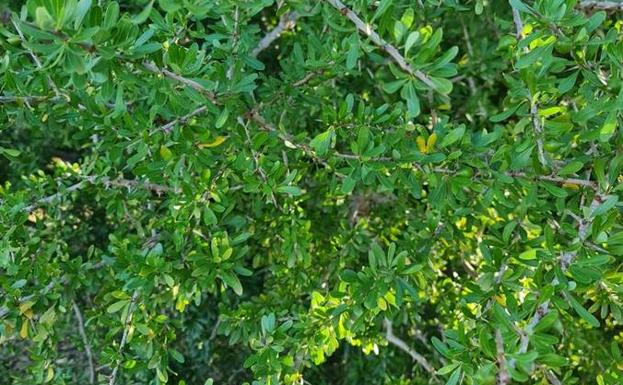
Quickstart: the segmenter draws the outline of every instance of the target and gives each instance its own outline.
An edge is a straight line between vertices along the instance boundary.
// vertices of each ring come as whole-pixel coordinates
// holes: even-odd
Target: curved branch
[[[386,337],[387,341],[402,350],[408,354],[417,362],[429,373],[433,375],[435,374],[435,370],[427,360],[426,358],[407,345],[403,340],[393,334],[393,327],[392,323],[389,319],[385,318],[384,320],[384,324],[386,331]]]
[[[285,30],[293,28],[298,17],[297,12],[290,12],[281,16],[279,23],[271,30],[259,41],[257,46],[252,50],[251,55],[256,58],[260,53],[271,45]]]

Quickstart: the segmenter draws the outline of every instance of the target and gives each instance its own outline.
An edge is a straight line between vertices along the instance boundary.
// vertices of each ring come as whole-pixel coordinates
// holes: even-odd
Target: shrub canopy
[[[623,109],[621,4],[559,0],[420,0],[314,0],[127,0],[31,0],[0,2],[0,374],[4,384],[448,384],[621,384],[623,222],[621,208],[623,136],[619,126]]]

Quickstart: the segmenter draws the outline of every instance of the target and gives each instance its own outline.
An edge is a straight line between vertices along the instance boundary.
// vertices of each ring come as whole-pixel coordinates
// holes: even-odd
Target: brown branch
[[[128,309],[124,323],[124,329],[122,337],[118,351],[118,354],[121,355],[125,346],[129,332],[130,326],[131,321],[135,307],[138,294],[138,289],[133,294]],[[114,385],[115,383],[118,372],[121,362],[121,358],[117,358],[116,362],[109,380],[109,385]]]
[[[413,68],[400,53],[395,47],[383,40],[371,26],[363,21],[358,15],[351,10],[339,0],[325,0],[340,12],[340,13],[351,21],[361,33],[369,37],[372,42],[383,50],[387,52],[390,56],[398,65],[402,70],[415,77],[430,87],[436,89],[435,85],[429,77],[421,71]]]
[[[82,315],[80,310],[76,302],[72,300],[72,304],[75,315],[78,322],[78,329],[82,339],[89,367],[89,383],[94,384],[95,382],[95,373],[92,353],[91,348],[86,335],[84,327],[84,323]]]
[[[281,16],[278,24],[271,30],[259,41],[257,46],[252,50],[251,55],[256,58],[261,52],[267,48],[286,30],[293,28],[298,17],[297,12],[290,12]]]
[[[386,337],[387,341],[402,350],[408,354],[430,374],[435,375],[435,370],[424,356],[423,356],[410,347],[401,339],[393,334],[393,327],[392,323],[389,319],[385,318],[384,320],[384,324],[386,331]]]

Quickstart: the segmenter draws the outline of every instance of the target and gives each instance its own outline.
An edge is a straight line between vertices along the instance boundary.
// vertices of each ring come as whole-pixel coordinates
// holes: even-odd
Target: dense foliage
[[[623,384],[623,271],[622,176],[623,38],[620,3],[570,0],[348,0],[127,0],[0,0],[0,382],[4,384],[448,384]]]

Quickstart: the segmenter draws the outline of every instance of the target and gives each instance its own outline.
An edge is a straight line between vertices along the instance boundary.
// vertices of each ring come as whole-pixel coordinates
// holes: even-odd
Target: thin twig
[[[95,372],[92,354],[91,348],[86,335],[84,327],[84,323],[82,315],[80,309],[75,301],[72,301],[72,304],[75,315],[78,322],[78,327],[83,343],[89,367],[89,383],[94,384],[95,382]]]
[[[585,180],[576,178],[565,178],[554,175],[540,175],[530,176],[525,173],[521,172],[509,172],[504,175],[512,177],[519,177],[532,178],[540,180],[553,182],[561,184],[566,184],[582,186],[590,188],[597,191],[598,187],[597,183],[589,180]]]
[[[183,84],[205,95],[213,104],[218,105],[219,103],[214,93],[196,81],[182,76],[175,73],[166,69],[162,69],[156,66],[154,63],[144,62],[143,65],[144,68],[153,73],[160,74]]]
[[[123,178],[115,179],[111,179],[107,177],[99,178],[100,183],[107,187],[109,186],[129,188],[134,188],[139,187],[161,194],[165,192],[171,191],[171,187],[143,181],[124,179]],[[70,186],[63,190],[38,200],[34,203],[28,206],[22,208],[22,211],[30,212],[40,206],[49,204],[56,201],[68,193],[84,188],[88,183],[97,183],[99,179],[95,176],[85,176],[83,180]]]
[[[548,163],[545,153],[543,139],[544,133],[542,128],[541,119],[539,115],[536,97],[530,96],[529,100],[530,104],[530,113],[535,133],[535,141],[536,139],[538,157],[540,162],[543,167],[547,167]],[[516,31],[516,36],[519,41],[523,36],[523,23],[518,9],[514,7],[511,2],[512,13]],[[528,48],[524,46],[524,51],[527,52]]]
[[[506,385],[510,384],[511,378],[508,371],[506,367],[506,361],[504,347],[504,341],[500,330],[496,328],[495,332],[495,336],[496,348],[497,356],[496,356],[498,367],[498,373],[496,377],[496,385]]]
[[[207,106],[202,106],[197,108],[189,113],[179,118],[173,120],[168,123],[157,128],[153,133],[157,131],[163,131],[166,133],[170,133],[177,124],[184,124],[191,118],[197,115],[202,114],[207,111]]]
[[[259,158],[257,152],[253,148],[253,147],[249,132],[247,127],[248,123],[245,123],[242,117],[239,117],[238,120],[239,123],[244,129],[246,137],[246,141],[248,145],[250,150],[257,170],[265,184],[268,185],[268,180],[267,176],[260,163]],[[273,203],[277,208],[278,204],[276,198],[272,190],[271,189],[270,196]]]
[[[517,39],[521,39],[523,35],[523,23],[518,9],[517,9],[511,4],[512,9],[513,21],[515,25]]]
[[[623,2],[591,0],[582,1],[577,4],[577,7],[587,9],[593,9],[610,11],[623,10]]]
[[[124,329],[122,337],[118,351],[118,354],[121,356],[126,343],[129,332],[132,316],[135,308],[136,302],[138,295],[138,289],[133,294],[130,302],[124,323]],[[114,385],[115,383],[118,372],[121,362],[120,356],[116,361],[112,373],[110,377],[109,385]]]
[[[230,60],[231,58],[231,64],[226,72],[226,79],[231,80],[234,73],[234,66],[236,57],[238,52],[239,26],[239,21],[240,15],[239,8],[240,7],[236,6],[234,14],[234,25],[232,37],[232,48],[231,55]]]
[[[283,142],[286,147],[302,150],[306,155],[310,157],[316,162],[328,169],[333,171],[335,175],[342,177],[346,177],[346,175],[337,171],[333,170],[331,166],[325,161],[317,156],[312,148],[305,144],[298,144],[289,136],[282,133],[269,123],[261,116],[253,110],[250,110],[245,116],[250,120],[257,124],[260,128],[266,131],[276,133],[279,138]]]
[[[297,13],[293,11],[294,12],[289,12],[281,16],[278,24],[271,30],[259,41],[257,46],[252,50],[251,55],[256,58],[261,52],[267,48],[285,31],[294,27],[298,17]]]
[[[66,100],[60,96],[38,96],[34,95],[24,96],[12,96],[4,95],[0,97],[0,103],[14,103],[18,102],[31,103],[39,103],[47,101],[51,101],[53,102]]]
[[[24,47],[27,51],[35,63],[38,69],[41,70],[43,69],[43,65],[35,53],[31,49]],[[12,23],[20,38],[22,42],[22,46],[26,41],[25,37],[23,34],[18,24],[15,19],[12,19]],[[61,95],[59,89],[49,74],[47,76],[49,85],[53,90],[57,97]]]
[[[543,140],[543,131],[541,123],[541,117],[539,116],[537,103],[535,98],[530,98],[530,113],[532,118],[535,135],[537,146],[538,157],[541,164],[546,167],[548,163],[545,154]]]
[[[436,89],[435,85],[429,77],[421,71],[413,68],[400,53],[395,47],[383,40],[371,26],[363,21],[358,15],[351,10],[339,0],[325,0],[340,12],[340,13],[351,21],[361,33],[369,37],[372,42],[388,53],[401,69],[420,80],[432,88]]]
[[[529,340],[536,326],[549,311],[550,300],[547,300],[538,306],[535,313],[532,318],[520,334],[520,341],[519,354],[523,354],[526,353],[529,345]],[[565,273],[577,255],[578,251],[570,251],[562,254],[558,262],[563,273]],[[591,224],[593,220],[591,216],[592,211],[588,209],[588,216],[585,218],[580,220],[578,225],[580,229],[584,227],[588,228]],[[579,232],[580,243],[584,243],[588,234],[585,230]],[[558,278],[555,276],[551,283],[554,286],[559,283]],[[513,368],[515,367],[515,359],[513,359],[509,362],[509,366]],[[596,197],[591,204],[591,207],[596,207],[598,199]]]
[[[393,327],[392,323],[389,319],[385,318],[384,320],[384,324],[386,331],[386,338],[388,342],[394,345],[408,354],[426,370],[429,374],[435,375],[435,370],[424,356],[423,356],[410,347],[401,339],[393,334]]]

